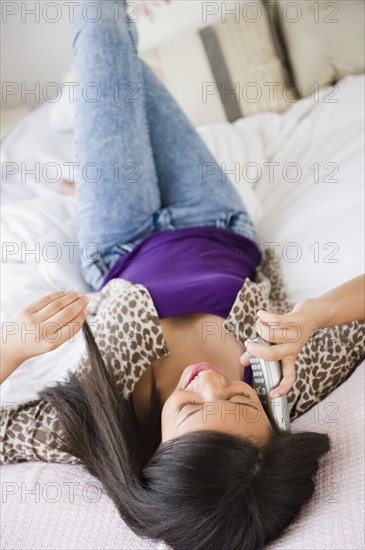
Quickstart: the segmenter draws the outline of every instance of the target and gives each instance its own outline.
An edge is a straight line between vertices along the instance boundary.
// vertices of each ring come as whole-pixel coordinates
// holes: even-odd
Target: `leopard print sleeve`
[[[321,401],[349,378],[365,357],[365,321],[356,321],[349,323],[320,329],[313,333],[297,356],[295,365],[296,379],[287,396],[290,415],[290,420],[295,420]],[[279,314],[286,314],[295,306],[289,302],[282,277],[278,260],[268,250],[264,251],[262,263],[257,270],[257,280],[260,286],[263,282],[269,282],[269,310]],[[262,304],[257,304],[256,310],[262,308]],[[337,405],[333,403],[334,411]]]
[[[115,278],[110,281],[92,300],[88,305],[87,312],[94,316],[90,327],[104,362],[115,380],[117,388],[125,399],[129,399],[135,384],[154,360],[170,353],[167,343],[164,337],[155,307],[148,289],[142,285],[133,283],[121,278]],[[91,363],[86,349],[85,348],[74,374],[80,380],[90,375]]]
[[[28,402],[17,404],[12,403],[3,405],[0,412],[0,463],[5,464],[29,461],[57,462],[75,464],[81,462],[77,458],[67,453],[64,449],[64,444],[62,440],[63,432],[54,407],[44,400],[34,400]]]
[[[76,464],[80,463],[79,459],[67,453],[62,439],[63,431],[56,410],[48,401],[38,399],[21,403],[3,403],[0,412],[0,464],[8,464],[29,461],[40,461]],[[89,309],[92,314],[97,310],[101,299],[99,292],[89,294]]]
[[[296,358],[296,380],[288,395],[288,403],[290,407],[290,416],[293,421],[326,397],[350,377],[354,370],[358,367],[365,357],[365,321],[355,321],[354,322],[321,329],[310,337]],[[334,403],[335,409],[338,404]]]
[[[148,291],[143,287],[121,279],[113,279],[101,291],[88,294],[89,300],[87,311],[94,319],[90,325],[103,358],[114,376],[118,387],[125,398],[128,398],[133,389],[135,383],[153,360],[168,353],[168,348],[160,327],[156,311]],[[1,409],[0,426],[0,438],[1,454],[0,463],[5,464],[15,462],[35,460],[75,464],[80,463],[79,459],[67,453],[67,448],[64,442],[65,438],[61,423],[55,409],[49,402],[40,399],[19,404],[9,404]],[[74,373],[80,380],[89,374],[91,366],[86,348]]]

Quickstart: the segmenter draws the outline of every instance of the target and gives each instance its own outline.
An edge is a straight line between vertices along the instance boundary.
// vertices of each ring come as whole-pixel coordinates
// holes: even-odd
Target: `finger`
[[[54,316],[70,305],[78,300],[80,300],[85,296],[80,292],[71,292],[49,303],[36,313],[35,317],[35,321],[42,322],[50,320],[54,321]]]
[[[249,366],[251,364],[250,357],[247,351],[240,357],[240,363],[244,366]]]
[[[82,328],[83,324],[84,324],[87,317],[86,308],[84,308],[70,323],[61,329],[62,333],[65,333],[66,337],[67,341],[68,340],[77,334]]]
[[[286,323],[283,328],[280,326],[274,326],[270,323],[266,324],[258,319],[255,324],[255,327],[257,334],[267,341],[278,344],[287,343],[293,344],[299,341],[303,333],[296,323]]]
[[[50,317],[45,321],[45,325],[49,325],[49,329],[50,333],[59,331],[59,329],[68,324],[78,315],[87,304],[83,299],[79,298],[72,302],[62,309],[58,311]]]
[[[78,315],[67,324],[62,327],[52,336],[57,342],[57,347],[58,347],[72,338],[81,330],[84,323],[87,317],[86,308],[84,308]]]
[[[283,375],[279,385],[270,392],[270,398],[273,398],[281,396],[286,395],[293,385],[296,379],[295,362],[295,357],[287,357],[282,359],[281,364],[282,373]]]
[[[246,340],[244,344],[248,352],[256,357],[271,361],[280,360],[285,357],[289,355],[292,350],[290,344],[275,344],[268,346],[262,344],[250,342]]]
[[[258,318],[263,322],[272,324],[277,327],[280,327],[284,325],[286,321],[285,317],[286,316],[268,312],[264,310],[259,310],[257,313]]]
[[[28,305],[24,308],[24,311],[33,313],[38,311],[45,307],[49,304],[65,295],[65,291],[61,290],[63,291],[59,291],[48,294],[35,301]]]
[[[279,326],[274,326],[270,323],[265,325],[263,321],[258,320],[255,324],[256,332],[264,339],[269,342],[276,343],[282,343],[286,342],[283,331]]]

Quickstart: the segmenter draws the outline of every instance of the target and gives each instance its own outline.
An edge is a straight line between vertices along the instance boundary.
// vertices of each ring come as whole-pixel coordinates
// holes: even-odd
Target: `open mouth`
[[[204,372],[209,371],[219,372],[212,365],[208,363],[197,363],[199,364],[192,365],[192,367],[187,377],[185,385],[184,386],[184,390],[190,384],[192,380]]]

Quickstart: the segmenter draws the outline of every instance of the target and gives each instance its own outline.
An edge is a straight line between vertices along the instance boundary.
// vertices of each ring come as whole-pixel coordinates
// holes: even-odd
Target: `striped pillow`
[[[284,44],[270,9],[270,0],[256,0],[247,3],[247,9],[235,15],[227,16],[224,22],[217,22],[194,31],[184,32],[150,49],[139,52],[141,59],[146,62],[174,97],[195,127],[211,123],[232,122],[240,118],[263,111],[284,112],[297,98],[293,92],[292,78]],[[72,130],[74,121],[73,105],[66,100],[67,94],[62,94],[61,100],[52,106],[51,123],[55,128],[65,131]],[[65,82],[76,81],[72,72],[67,75]]]
[[[259,2],[253,3],[257,16],[253,14],[248,17],[240,17],[238,23],[234,14],[224,21],[203,27],[195,32],[184,33],[153,48],[140,53],[140,57],[147,63],[172,94],[195,126],[213,122],[226,121],[232,122],[245,116],[264,111],[284,112],[295,100],[291,86],[291,77],[282,55],[277,35],[273,35],[265,6]]]

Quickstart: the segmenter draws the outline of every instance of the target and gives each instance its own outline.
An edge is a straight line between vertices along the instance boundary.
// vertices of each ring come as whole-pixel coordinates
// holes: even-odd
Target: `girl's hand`
[[[58,291],[45,296],[24,308],[3,324],[2,331],[2,347],[6,348],[6,356],[11,357],[19,364],[30,358],[56,349],[79,332],[86,319],[86,307],[88,300],[82,293],[62,291]]]
[[[308,299],[300,302],[288,314],[278,315],[261,310],[257,314],[259,318],[256,324],[256,331],[265,340],[277,344],[270,347],[256,343],[251,343],[247,339],[245,343],[246,349],[256,357],[268,360],[274,360],[281,361],[281,365],[283,377],[279,385],[270,392],[270,398],[274,398],[287,394],[294,383],[296,378],[295,366],[296,358],[299,353],[311,335],[319,329],[319,325],[317,319],[319,319],[318,304],[315,299]],[[247,351],[240,358],[240,363],[246,366],[250,365],[250,358]]]

